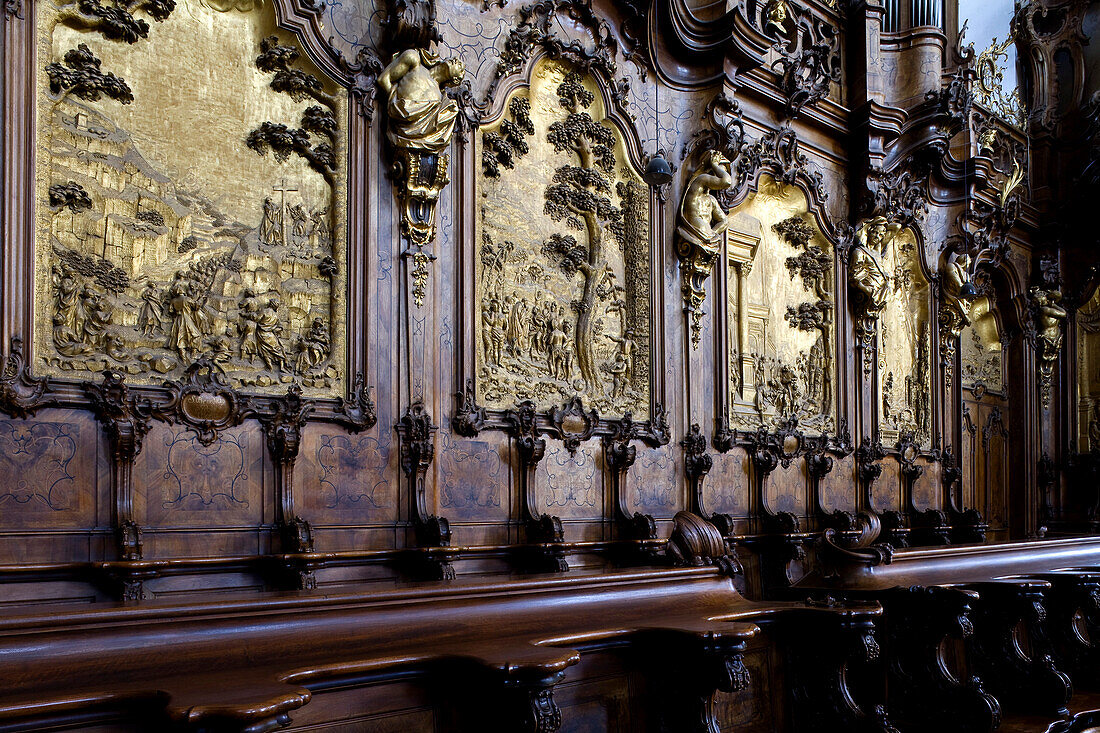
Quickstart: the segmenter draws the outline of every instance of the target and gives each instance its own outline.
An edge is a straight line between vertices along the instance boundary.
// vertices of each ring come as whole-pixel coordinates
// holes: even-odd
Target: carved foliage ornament
[[[797,115],[803,108],[827,97],[832,84],[841,81],[841,62],[838,32],[830,23],[810,16],[785,21],[778,16],[787,14],[773,12],[769,16],[768,28],[779,28],[778,35],[785,35],[784,26],[789,23],[792,27],[789,33],[794,38],[784,38],[773,46],[780,56],[772,65],[781,69],[780,86],[787,98],[786,112],[791,117]],[[790,7],[784,0],[774,0],[766,7],[776,10]]]

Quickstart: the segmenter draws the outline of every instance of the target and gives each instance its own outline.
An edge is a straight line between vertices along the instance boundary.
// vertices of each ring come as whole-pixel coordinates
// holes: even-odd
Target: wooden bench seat
[[[1003,714],[1034,714],[1040,717],[1068,718],[1074,684],[1095,688],[1100,656],[1087,634],[1080,633],[1081,624],[1096,623],[1100,599],[1100,537],[894,550],[845,547],[828,531],[818,549],[819,567],[791,587],[796,596],[826,593],[843,598],[882,602],[887,614],[883,624],[889,686],[888,700],[892,714],[902,729],[917,731],[952,723],[958,730],[989,731],[997,729]],[[929,699],[941,700],[942,705],[927,705]]]
[[[17,730],[48,723],[70,725],[121,712],[156,729],[157,721],[193,730],[262,731],[287,725],[293,712],[310,702],[313,688],[329,684],[363,685],[416,676],[475,686],[486,703],[467,724],[470,730],[555,731],[561,715],[553,700],[553,687],[590,650],[623,646],[654,654],[662,719],[674,730],[715,730],[710,700],[716,689],[738,689],[749,682],[740,654],[764,628],[773,640],[808,633],[846,641],[830,646],[830,659],[805,664],[805,675],[833,672],[840,686],[817,683],[806,703],[832,711],[836,724],[871,731],[890,731],[853,703],[845,707],[844,671],[852,658],[877,649],[871,631],[882,608],[876,603],[822,606],[793,602],[756,603],[739,596],[730,578],[714,567],[583,573],[495,582],[468,580],[365,591],[353,588],[177,603],[155,600],[138,605],[110,604],[59,608],[50,613],[11,612],[0,619],[0,730]]]

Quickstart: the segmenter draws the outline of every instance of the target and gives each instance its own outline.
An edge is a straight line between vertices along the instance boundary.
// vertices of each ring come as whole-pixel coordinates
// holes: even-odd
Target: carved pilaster
[[[546,441],[539,435],[534,402],[527,400],[506,412],[505,417],[518,457],[519,467],[518,484],[528,544],[540,546],[533,553],[533,566],[541,571],[562,572],[569,570],[564,555],[564,532],[560,517],[540,512],[535,489],[535,473],[538,465],[545,455]]]
[[[150,428],[152,408],[148,400],[132,397],[122,375],[112,371],[104,371],[102,384],[85,383],[83,387],[91,400],[93,411],[107,434],[110,443],[111,485],[113,500],[113,523],[116,534],[118,556],[124,560],[138,560],[142,558],[142,530],[133,519],[133,494],[132,471],[134,459],[141,452],[143,440]]]
[[[689,484],[693,512],[699,516],[715,525],[724,537],[733,533],[733,519],[731,515],[711,513],[707,510],[703,490],[704,480],[713,465],[713,458],[707,451],[707,441],[698,424],[694,422],[680,444],[684,451],[684,465]]]
[[[302,401],[300,387],[293,383],[284,396],[272,402],[273,414],[260,418],[265,435],[268,449],[274,468],[274,479],[276,499],[275,525],[281,552],[291,554],[312,553],[314,548],[313,531],[310,523],[298,515],[295,509],[294,482],[294,467],[301,443],[301,431],[313,406]],[[295,586],[300,589],[311,589],[315,587],[315,578],[312,569],[299,565],[289,569]]]
[[[434,434],[437,428],[422,403],[416,402],[406,410],[396,427],[400,440],[400,454],[402,471],[406,475],[410,504],[410,516],[415,528],[417,545],[422,548],[446,547],[450,544],[451,534],[448,519],[428,511],[426,484],[427,473],[434,459]],[[454,578],[454,570],[446,556],[425,553],[426,571],[429,575],[443,579]]]

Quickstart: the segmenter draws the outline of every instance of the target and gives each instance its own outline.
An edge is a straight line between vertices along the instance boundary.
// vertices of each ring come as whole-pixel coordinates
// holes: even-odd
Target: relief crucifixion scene
[[[262,390],[297,381],[314,394],[331,393],[344,385],[345,202],[346,96],[306,58],[291,35],[275,32],[270,8],[185,1],[132,3],[124,9],[85,2],[37,3],[42,39],[44,93],[39,103],[37,260],[35,333],[36,367],[44,373],[87,378],[109,368],[126,372],[135,383],[155,383],[180,376],[195,359],[206,356],[222,367],[234,385]],[[237,62],[209,67],[202,59],[229,52]]]

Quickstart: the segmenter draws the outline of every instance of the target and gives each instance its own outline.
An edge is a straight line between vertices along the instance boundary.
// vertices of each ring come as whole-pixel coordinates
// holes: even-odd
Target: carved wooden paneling
[[[44,529],[82,529],[96,526],[96,462],[98,429],[85,413],[66,410],[45,410],[33,421],[0,419],[0,474],[7,478],[0,485],[0,514],[6,531]]]
[[[303,433],[301,450],[296,465],[296,485],[300,488],[297,503],[303,516],[313,523],[321,525],[365,525],[395,521],[399,515],[397,489],[390,479],[395,448],[389,434],[351,434],[332,426],[316,424],[307,426]]]
[[[157,424],[146,437],[143,450],[135,463],[135,518],[139,525],[151,529],[254,528],[273,519],[265,510],[264,487],[264,447],[255,428],[247,424],[224,431],[216,442],[204,446],[188,428]]]

